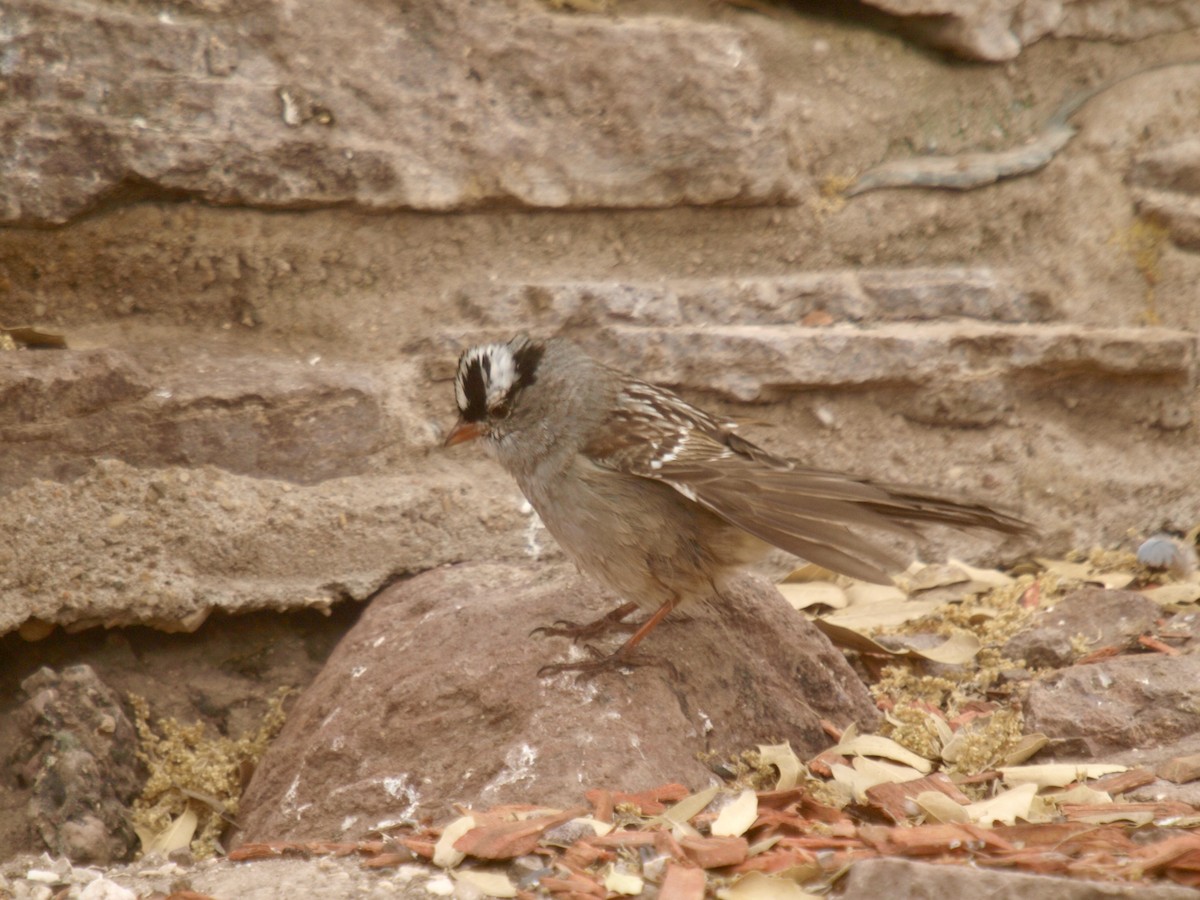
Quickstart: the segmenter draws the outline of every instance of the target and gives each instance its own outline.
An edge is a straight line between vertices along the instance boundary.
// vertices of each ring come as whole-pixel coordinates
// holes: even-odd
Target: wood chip
[[[703,869],[673,863],[666,866],[666,873],[658,894],[659,900],[704,900],[707,880]]]
[[[685,837],[680,839],[679,843],[688,859],[704,869],[735,865],[744,861],[748,854],[748,843],[745,838],[738,836],[726,836],[722,837]]]

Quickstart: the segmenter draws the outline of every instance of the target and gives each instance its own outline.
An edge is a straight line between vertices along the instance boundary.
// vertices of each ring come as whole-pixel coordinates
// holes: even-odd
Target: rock
[[[22,688],[29,698],[15,714],[15,725],[26,738],[13,755],[12,766],[19,779],[33,789],[28,808],[30,824],[50,852],[63,855],[75,862],[110,863],[128,857],[138,844],[129,821],[129,806],[137,794],[144,774],[135,753],[137,736],[115,693],[99,680],[90,666],[77,664],[58,673],[45,667],[22,681]]]
[[[1115,3],[1110,0],[869,0],[869,4],[901,19],[903,28],[918,39],[966,58],[996,62],[1013,59],[1027,46],[1046,36],[1122,42],[1181,31],[1200,25],[1200,11],[1186,0],[1168,0],[1162,3],[1138,4]]]
[[[377,596],[294,707],[282,732],[263,758],[240,805],[241,840],[353,836],[391,820],[447,816],[455,803],[486,807],[507,802],[570,806],[581,804],[586,789],[641,790],[673,780],[698,788],[717,780],[696,754],[730,755],[762,743],[788,740],[799,755],[811,754],[831,743],[819,719],[869,728],[878,718],[872,702],[840,653],[769,586],[755,580],[740,581],[723,603],[693,608],[668,619],[643,645],[646,654],[670,661],[673,666],[646,666],[580,683],[571,673],[541,680],[536,673],[542,665],[560,660],[570,647],[566,639],[530,636],[531,629],[564,618],[587,622],[619,604],[565,566],[477,564],[435,570],[395,585]]]
[[[1103,898],[1126,898],[1130,900],[1184,900],[1195,896],[1193,889],[1171,884],[1118,883],[1035,875],[984,867],[916,862],[902,859],[866,859],[855,862],[849,869],[838,896],[843,900],[876,900],[880,897],[901,897],[907,900],[942,900],[949,897],[986,897],[990,900],[1099,900]]]
[[[1045,753],[1059,759],[1072,758],[1095,759],[1124,750],[1160,746],[1200,730],[1200,656],[1190,654],[1175,656],[1148,654],[1136,656],[1125,656],[1061,670],[1032,683],[1025,705],[1025,727],[1032,732],[1043,732],[1051,741]]]
[[[1141,215],[1165,228],[1172,242],[1185,250],[1200,251],[1200,140],[1192,139],[1147,151],[1136,157],[1130,169],[1127,179],[1133,190],[1138,210]]]
[[[45,0],[14,0],[6,5],[6,104],[0,120],[0,180],[6,185],[0,223],[24,225],[62,223],[102,203],[156,197],[278,208],[350,205],[369,210],[453,210],[503,202],[549,208],[776,202],[793,196],[797,178],[790,168],[782,117],[775,107],[752,48],[738,29],[667,17],[609,18],[553,14],[535,7],[445,0],[408,9],[339,2],[286,10],[269,5],[207,4],[177,14],[140,0],[118,9],[92,1],[68,7]]]
[[[1137,592],[1086,588],[1069,593],[1053,606],[1040,609],[1028,621],[1022,631],[1009,640],[1003,651],[1005,656],[1012,659],[1022,659],[1031,667],[1058,668],[1069,665],[1083,653],[1109,646],[1125,648],[1143,634],[1153,631],[1157,620],[1162,616],[1162,607]],[[1080,639],[1086,642],[1086,651],[1079,643]]]
[[[1021,289],[1009,273],[985,267],[948,267],[942,268],[840,270],[809,272],[770,277],[683,279],[649,282],[617,281],[588,281],[517,283],[472,283],[459,288],[454,298],[459,315],[475,325],[535,330],[604,323],[652,326],[771,325],[798,325],[813,313],[826,313],[834,322],[929,320],[945,317],[969,317],[987,321],[1008,322],[1048,321],[1054,315],[1046,295]]]
[[[63,625],[74,630],[101,625],[145,624],[168,630],[195,630],[212,610],[243,612],[259,609],[324,609],[346,598],[365,599],[400,573],[421,570],[460,558],[463,547],[498,558],[527,558],[530,553],[529,517],[521,513],[520,493],[510,484],[489,493],[474,490],[487,464],[469,465],[446,460],[418,459],[419,471],[326,481],[310,487],[237,475],[211,468],[140,470],[114,460],[99,462],[90,473],[68,485],[37,481],[8,495],[0,506],[0,635],[32,622]],[[471,497],[468,515],[463,498]]]
[[[0,492],[36,477],[64,480],[81,475],[96,457],[116,457],[138,466],[215,464],[229,470],[308,483],[364,471],[367,458],[385,443],[385,421],[378,386],[365,372],[328,364],[315,366],[296,360],[209,354],[199,349],[168,364],[114,349],[49,351],[0,354],[0,450],[7,460],[0,475]]]

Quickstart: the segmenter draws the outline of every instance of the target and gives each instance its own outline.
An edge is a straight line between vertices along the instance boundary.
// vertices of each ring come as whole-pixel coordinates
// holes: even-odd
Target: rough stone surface
[[[326,615],[310,612],[283,616],[273,613],[213,617],[194,633],[167,634],[148,628],[94,629],[30,643],[14,633],[0,638],[0,759],[8,777],[0,778],[0,857],[6,858],[19,850],[42,853],[46,845],[31,827],[38,759],[48,759],[53,745],[47,731],[91,753],[100,772],[121,768],[112,764],[132,751],[133,738],[115,698],[135,694],[148,700],[154,718],[172,718],[186,726],[202,721],[208,734],[235,739],[256,733],[280,687],[299,688],[312,681],[340,636],[354,622],[359,605],[345,602]],[[39,687],[31,701],[20,684],[41,684],[48,668],[60,674],[55,685]],[[76,794],[82,798],[106,790],[93,779]],[[122,785],[128,773],[112,770],[111,786]],[[111,735],[94,727],[98,724],[108,727],[107,715],[117,724]],[[50,700],[41,719],[33,703]],[[111,836],[129,835],[123,827],[113,827]],[[95,672],[95,677],[80,677],[85,671]]]
[[[344,481],[335,479],[307,487],[231,474],[214,468],[139,470],[109,459],[69,486],[40,480],[12,493],[0,507],[0,635],[33,621],[70,628],[146,624],[170,630],[195,630],[213,609],[240,613],[257,609],[325,609],[342,599],[365,599],[398,574],[430,568],[457,559],[460,540],[509,556],[523,556],[529,518],[520,512],[515,487],[497,503],[474,501],[474,516],[465,531],[455,508],[470,494],[470,475],[430,465],[418,476],[403,473]],[[75,535],[70,542],[62,540],[65,528]]]
[[[1008,641],[1004,648],[1004,655],[1013,659],[1022,659],[1031,667],[1059,668],[1070,665],[1080,654],[1104,647],[1126,648],[1141,635],[1152,632],[1164,612],[1158,604],[1136,592],[1090,588],[1075,591],[1065,596],[1052,607],[1040,609],[1028,622],[1023,630]]]
[[[730,755],[756,743],[790,741],[797,753],[809,756],[830,743],[818,720],[869,727],[878,717],[867,693],[839,652],[768,585],[748,579],[717,604],[681,610],[643,643],[645,654],[672,664],[637,667],[631,674],[605,673],[581,684],[572,673],[541,680],[536,673],[543,664],[559,661],[570,645],[565,638],[530,637],[532,629],[563,618],[590,622],[621,602],[583,581],[567,566],[508,566],[485,564],[438,569],[394,586],[377,596],[293,710],[283,731],[262,760],[243,800],[239,817],[244,840],[356,836],[386,820],[448,815],[454,802],[485,807],[506,802],[575,806],[594,785],[636,792],[674,779],[699,789],[716,779],[696,757],[701,751]]]
[[[129,821],[129,806],[139,791],[145,773],[135,755],[136,733],[116,694],[86,665],[75,665],[58,672],[45,667],[23,680],[22,688],[28,698],[13,716],[12,724],[24,738],[12,753],[12,770],[21,784],[29,788],[28,824],[48,851],[81,863],[109,863],[126,858],[138,844]]]
[[[1200,683],[1200,656],[1151,654],[1114,658],[1087,665],[1069,667],[1032,683],[1025,707],[1025,725],[1032,732],[1043,732],[1051,740],[1045,753],[1060,758],[1095,758],[1124,750],[1162,746],[1200,730],[1200,701],[1195,686]]]
[[[974,866],[925,863],[896,859],[874,859],[858,862],[851,867],[837,895],[844,900],[876,900],[880,897],[902,897],[906,900],[941,900],[948,897],[986,897],[990,900],[1099,900],[1103,898],[1126,898],[1130,900],[1186,900],[1196,895],[1193,889],[1175,885],[1126,884],[1048,877]]]
[[[764,89],[762,73],[741,32],[720,25],[553,15],[526,5],[441,1],[406,8],[363,2],[332,5],[206,4],[163,13],[152,3],[71,5],[34,0],[6,4],[6,105],[0,124],[0,178],[6,183],[0,221],[19,224],[60,223],[99,204],[143,196],[194,196],[214,203],[283,207],[353,204],[361,208],[446,210],[503,202],[549,207],[666,206],[682,203],[763,202],[787,198],[793,185],[781,118]]]
[[[7,462],[0,476],[0,492],[36,477],[66,480],[84,473],[96,457],[115,457],[137,466],[196,466],[214,463],[234,472],[310,483],[365,471],[367,458],[384,444],[384,420],[379,389],[366,372],[297,361],[197,353],[166,365],[152,354],[106,349],[0,354],[0,449]]]
[[[1139,155],[1131,166],[1128,179],[1133,187],[1139,212],[1166,229],[1173,243],[1182,248],[1193,251],[1200,250],[1200,140],[1188,140],[1151,150]]]
[[[901,18],[910,33],[936,46],[967,58],[996,62],[1015,58],[1029,45],[1047,36],[1124,41],[1138,40],[1151,35],[1185,30],[1200,25],[1200,10],[1186,0],[1168,0],[1131,6],[1109,0],[869,0],[871,5]]]
[[[467,320],[485,326],[540,328],[594,325],[602,323],[659,326],[765,325],[784,326],[803,324],[808,317],[825,313],[829,322],[932,320],[948,316],[1003,322],[1049,321],[1055,315],[1047,296],[1021,288],[1008,273],[985,268],[948,268],[811,272],[784,276],[624,283],[615,281],[503,284],[480,283],[463,286],[454,297],[458,313]]]
[[[1200,130],[1197,69],[1159,63],[1194,58],[1200,29],[1180,32],[1195,4],[1105,0],[978,7],[1023,44],[1006,66],[961,66],[863,10],[773,3],[770,13],[707,0],[612,4],[605,15],[550,11],[541,0],[424,4],[76,3],[18,0],[0,11],[0,219],[40,226],[0,228],[0,326],[31,325],[65,334],[70,350],[33,353],[11,365],[28,375],[0,404],[0,451],[0,615],[11,632],[0,641],[0,757],[7,760],[19,682],[37,669],[89,662],[112,688],[146,694],[153,709],[237,736],[279,684],[307,684],[357,604],[396,577],[448,562],[554,557],[505,474],[468,448],[434,451],[453,413],[449,376],[461,346],[476,335],[567,328],[618,365],[653,359],[654,373],[717,412],[742,418],[754,440],[815,465],[930,486],[1018,509],[1044,529],[1035,547],[932,531],[919,555],[989,564],[1126,541],[1128,532],[1196,524],[1196,362],[1161,367],[1161,347],[1110,367],[1094,336],[1157,325],[1193,336],[1200,330],[1200,258],[1189,235],[1189,147]],[[962,193],[888,189],[846,199],[843,187],[880,160],[1018,149],[1071,98],[1105,84],[1070,120],[1078,133],[1042,171]],[[294,884],[364,884],[329,864],[290,863],[189,868],[178,877],[217,897]],[[1046,368],[1011,368],[1005,342],[955,344],[953,317],[971,329],[1027,322]],[[29,790],[0,780],[0,859],[33,847],[24,824]],[[910,341],[880,382],[859,380],[853,369],[894,338],[871,330],[925,325],[948,339]],[[847,334],[846,357],[765,364],[774,348],[804,354],[829,324]],[[310,610],[211,617],[195,633],[166,635],[134,627],[64,632],[96,623],[194,627],[211,609]],[[787,341],[743,344],[727,337],[736,328],[791,328]],[[486,319],[479,305],[512,295],[511,319]],[[728,329],[708,342],[671,329]],[[1073,328],[1086,354],[1065,352]],[[1128,174],[1161,157],[1158,174]],[[651,353],[661,339],[682,359]],[[1200,753],[1180,737],[1170,753]]]

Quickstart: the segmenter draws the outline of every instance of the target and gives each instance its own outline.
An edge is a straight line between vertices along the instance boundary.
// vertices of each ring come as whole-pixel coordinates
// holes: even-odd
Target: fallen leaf
[[[1004,766],[1018,766],[1034,755],[1049,743],[1046,735],[1039,733],[1021,735],[1016,745],[1009,750],[1001,761]]]
[[[1109,589],[1119,589],[1127,586],[1132,582],[1134,577],[1132,573],[1120,572],[1104,572],[1098,571],[1090,564],[1040,558],[1035,559],[1047,571],[1065,579],[1099,584]]]
[[[136,829],[145,854],[156,852],[165,856],[176,850],[188,847],[193,839],[198,823],[198,816],[189,806],[166,827],[161,831],[153,834],[143,829]]]
[[[1089,805],[1096,805],[1114,802],[1112,796],[1106,792],[1096,790],[1084,785],[1077,785],[1068,790],[1042,795],[1047,800],[1060,806],[1064,804]]]
[[[844,589],[851,606],[860,605],[866,605],[879,602],[890,602],[903,601],[907,600],[907,594],[900,587],[893,585],[883,585],[866,582],[855,581]]]
[[[788,573],[779,583],[784,584],[790,584],[812,582],[835,582],[839,576],[833,571],[813,563],[806,563]]]
[[[816,581],[804,583],[781,583],[776,585],[777,589],[795,610],[803,610],[815,605],[823,605],[836,609],[845,608],[849,602],[842,588],[833,583]]]
[[[484,895],[499,898],[511,898],[517,896],[517,889],[506,874],[471,870],[460,870],[453,873],[455,880],[471,886]]]
[[[454,847],[455,842],[473,829],[477,825],[474,816],[464,816],[455,820],[445,827],[435,845],[433,860],[433,864],[442,868],[451,868],[460,864],[466,855]]]
[[[969,578],[961,568],[948,564],[930,564],[904,575],[903,580],[910,592],[917,592],[939,587],[967,582]]]
[[[925,791],[916,795],[913,799],[916,804],[925,814],[928,820],[944,823],[966,823],[972,820],[965,806],[959,803],[940,791]]]
[[[1008,825],[1013,825],[1018,817],[1029,821],[1032,814],[1032,805],[1038,789],[1037,785],[1031,782],[1000,793],[993,797],[970,804],[965,808],[972,821],[986,826],[998,821]]]
[[[604,887],[611,892],[624,895],[633,896],[641,894],[644,888],[644,880],[639,876],[610,866],[604,876]]]
[[[829,750],[845,755],[881,757],[901,763],[926,774],[932,770],[932,762],[909,750],[891,739],[878,735],[854,735],[850,740],[844,740]]]
[[[741,836],[753,825],[758,815],[758,802],[756,793],[751,790],[744,790],[731,802],[722,809],[710,828],[710,833],[715,836]]]
[[[1200,584],[1192,582],[1181,582],[1148,589],[1141,591],[1143,595],[1162,606],[1184,605],[1193,603],[1200,599]]]
[[[833,780],[850,788],[857,802],[866,803],[868,789],[884,783],[902,783],[922,778],[922,773],[910,767],[880,762],[863,757],[854,757],[851,767],[840,765],[830,766]]]
[[[729,887],[719,889],[716,894],[719,900],[819,900],[819,895],[804,891],[795,881],[759,872],[751,872],[742,876]]]
[[[852,603],[844,610],[840,610],[821,618],[825,621],[863,633],[882,628],[892,628],[928,615],[943,605],[940,601],[920,600],[910,600],[902,596],[891,599],[880,600],[867,603]]]
[[[789,790],[795,787],[799,782],[803,767],[802,763],[791,748],[789,743],[775,745],[757,745],[762,764],[774,766],[779,772],[779,777],[775,786],[775,790]]]
[[[656,818],[672,826],[686,825],[690,819],[704,810],[714,798],[720,789],[718,785],[713,786],[692,794],[673,805]]]
[[[999,769],[1006,784],[1012,786],[1032,784],[1038,787],[1062,787],[1075,782],[1126,771],[1129,767],[1113,764],[1088,764],[1060,763],[1051,764],[1005,767]]]
[[[0,333],[6,334],[17,343],[29,347],[36,347],[62,349],[68,347],[65,337],[61,334],[43,331],[34,327],[24,326],[8,328],[0,327]]]
[[[1010,575],[995,569],[986,569],[978,568],[952,557],[948,561],[950,565],[957,567],[961,570],[973,581],[984,583],[994,587],[1006,586],[1015,583],[1015,579]]]

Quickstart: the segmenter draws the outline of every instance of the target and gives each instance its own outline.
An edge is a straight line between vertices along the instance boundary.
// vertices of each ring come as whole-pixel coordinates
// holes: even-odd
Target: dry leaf
[[[1120,589],[1131,583],[1134,577],[1132,573],[1120,572],[1099,572],[1090,564],[1040,558],[1036,558],[1037,563],[1043,566],[1047,571],[1060,577],[1066,579],[1099,584],[1109,589]]]
[[[827,582],[814,581],[805,583],[777,583],[776,588],[794,609],[803,610],[815,605],[823,605],[836,609],[845,608],[849,602],[844,591],[838,585]]]
[[[792,584],[818,581],[823,582],[835,582],[839,576],[833,571],[813,563],[807,563],[793,570],[779,582],[785,584]]]
[[[903,783],[924,777],[922,773],[910,767],[876,761],[861,756],[853,758],[852,767],[835,764],[830,767],[833,780],[852,789],[856,802],[867,803],[866,791],[881,783]]]
[[[655,818],[672,826],[678,826],[687,825],[688,821],[707,807],[719,791],[719,786],[713,785],[707,789],[691,794],[669,808]]]
[[[988,799],[970,804],[965,808],[972,821],[988,827],[997,820],[1006,825],[1013,825],[1018,817],[1030,822],[1032,814],[1032,805],[1038,789],[1035,783],[1026,783]]]
[[[716,894],[719,900],[820,900],[819,896],[805,891],[794,881],[758,872],[751,872],[741,877],[731,886],[719,889]]]
[[[970,822],[970,816],[965,807],[940,791],[925,791],[915,795],[914,802],[925,814],[927,819],[943,823],[957,823],[964,824]]]
[[[1027,784],[1032,784],[1038,787],[1062,787],[1074,782],[1127,771],[1128,767],[1114,764],[1085,764],[1063,763],[1008,767],[1003,767],[999,769],[1006,784],[1013,786]]]
[[[862,653],[907,658],[919,658],[949,665],[960,665],[972,661],[981,647],[979,640],[968,632],[956,633],[938,646],[927,649],[905,648],[895,649],[884,646],[858,630],[845,627],[843,617],[833,615],[812,619],[813,623],[836,645]]]
[[[905,574],[903,579],[910,593],[927,590],[939,587],[967,582],[969,578],[960,568],[947,564],[931,564]]]
[[[862,633],[882,628],[892,628],[923,617],[933,612],[943,604],[939,601],[913,600],[899,597],[894,599],[873,601],[868,603],[856,603],[852,600],[847,608],[824,617],[823,621],[829,622]],[[847,590],[847,597],[851,596]]]
[[[198,823],[198,816],[189,806],[165,828],[154,835],[142,829],[136,830],[143,847],[143,852],[147,854],[155,852],[166,855],[176,850],[188,847],[193,839]]]
[[[641,894],[644,888],[644,882],[642,878],[635,874],[619,870],[614,867],[609,867],[605,874],[603,883],[606,890],[619,894],[633,896]]]
[[[1003,765],[1009,767],[1018,766],[1034,755],[1049,743],[1046,735],[1039,733],[1034,733],[1022,736],[1014,747],[1009,750],[1001,761]]]
[[[754,824],[758,815],[758,805],[756,792],[749,790],[744,790],[731,802],[724,807],[712,825],[710,831],[713,836],[741,836]]]
[[[926,774],[932,770],[932,762],[909,750],[892,739],[877,735],[869,734],[867,735],[855,735],[848,740],[844,736],[842,741],[830,749],[831,752],[849,756],[862,756],[883,757],[903,764]]]
[[[995,569],[986,569],[978,568],[952,557],[947,562],[963,571],[971,581],[978,582],[994,587],[1006,586],[1014,583],[1015,579],[1008,574]]]
[[[432,860],[434,865],[444,868],[451,868],[460,864],[466,855],[455,848],[454,843],[477,825],[473,816],[464,816],[455,820],[445,827],[435,846]]]
[[[62,334],[46,332],[36,328],[27,326],[20,326],[8,328],[0,327],[0,333],[6,334],[17,343],[29,347],[37,347],[62,349],[67,347],[66,339]]]
[[[1069,790],[1043,795],[1044,799],[1058,805],[1067,804],[1094,805],[1113,802],[1110,794],[1090,788],[1084,785],[1077,785]]]
[[[506,874],[471,870],[458,870],[453,873],[456,881],[466,883],[485,895],[498,898],[511,898],[517,896],[517,889]]]
[[[896,585],[883,585],[866,582],[859,582],[855,581],[844,589],[851,606],[865,606],[877,603],[890,603],[907,600],[907,593]]]
[[[774,790],[789,790],[795,787],[799,782],[802,770],[802,763],[787,742],[775,745],[757,745],[762,764],[774,766],[779,772],[779,777],[775,786]]]
[[[1144,596],[1163,606],[1182,605],[1193,603],[1200,599],[1200,584],[1189,581],[1159,586],[1141,591]]]
[[[567,825],[578,825],[591,827],[594,832],[597,836],[604,836],[610,833],[614,828],[614,824],[601,821],[592,817],[581,817],[570,820]]]

